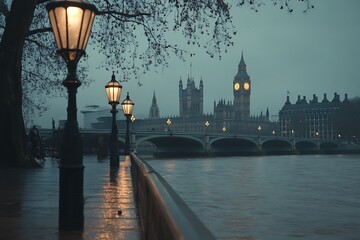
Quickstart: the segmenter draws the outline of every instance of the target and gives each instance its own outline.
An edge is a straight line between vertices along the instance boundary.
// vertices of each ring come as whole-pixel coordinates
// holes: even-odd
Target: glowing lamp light
[[[132,111],[133,111],[134,104],[130,98],[129,97],[129,93],[127,93],[126,99],[121,103],[122,109],[125,116],[129,116],[132,115]]]
[[[113,73],[112,78],[105,86],[106,94],[110,105],[115,105],[119,104],[119,101],[122,90],[122,86],[115,78],[114,71]]]
[[[84,53],[89,39],[95,15],[97,11],[96,7],[88,2],[87,0],[56,0],[46,5],[48,12],[58,51],[67,63],[70,62],[78,62],[80,58]]]

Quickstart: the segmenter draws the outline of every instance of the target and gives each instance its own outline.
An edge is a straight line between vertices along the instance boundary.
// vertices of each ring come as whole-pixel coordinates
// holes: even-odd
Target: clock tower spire
[[[241,58],[240,62],[238,66],[238,71],[233,81],[234,106],[235,115],[235,119],[237,120],[244,121],[249,119],[250,115],[250,100],[251,86],[251,82],[250,77],[247,72],[246,66],[243,55],[243,51],[241,54]]]

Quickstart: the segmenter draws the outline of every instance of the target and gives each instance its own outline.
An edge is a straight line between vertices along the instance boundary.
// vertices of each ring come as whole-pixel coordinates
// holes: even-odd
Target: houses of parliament
[[[225,132],[237,134],[259,134],[259,126],[261,126],[261,134],[271,133],[277,124],[270,122],[268,108],[265,114],[261,113],[257,116],[250,116],[251,93],[252,89],[251,78],[248,74],[246,64],[242,53],[234,79],[229,81],[229,88],[231,85],[233,92],[233,100],[224,100],[214,101],[213,114],[204,114],[204,81],[201,79],[197,88],[194,78],[190,75],[185,82],[180,78],[178,87],[179,89],[179,116],[160,117],[160,110],[158,106],[155,91],[154,91],[151,105],[149,111],[149,117],[146,119],[138,119],[133,123],[133,128],[137,131],[162,131],[171,129],[174,132],[219,132],[217,133]],[[110,128],[111,118],[108,114],[106,117],[97,117],[91,116],[94,111],[81,111],[84,115],[84,127],[89,127],[99,129]],[[96,117],[97,122],[86,122],[85,118],[95,120]],[[123,121],[118,121],[119,126],[123,125]]]

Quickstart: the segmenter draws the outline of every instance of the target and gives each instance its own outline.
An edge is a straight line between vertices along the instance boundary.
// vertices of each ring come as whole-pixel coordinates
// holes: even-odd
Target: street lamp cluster
[[[85,0],[54,0],[46,5],[52,29],[55,39],[58,54],[62,56],[66,63],[68,71],[67,78],[63,81],[63,85],[67,88],[68,94],[67,120],[64,130],[59,167],[59,230],[82,230],[84,225],[84,207],[83,184],[83,175],[84,169],[81,142],[77,119],[76,97],[77,89],[81,84],[77,77],[76,71],[78,62],[85,51],[89,39],[97,9],[94,5]],[[118,105],[122,90],[121,84],[117,82],[113,73],[111,81],[106,84],[105,88],[109,103],[112,107],[112,128],[110,150],[110,166],[119,166],[119,160],[117,146],[116,106]],[[130,147],[129,136],[129,126],[128,126],[134,105],[128,94],[126,98],[121,105],[127,120],[127,125],[125,149],[125,154],[129,154]]]
[[[116,122],[116,115],[117,111],[116,107],[119,103],[120,98],[122,91],[122,85],[115,79],[115,75],[113,72],[111,80],[105,86],[106,93],[109,103],[112,107],[111,114],[112,112],[112,127],[110,147],[110,167],[119,167],[118,138],[118,132]],[[129,123],[131,119],[134,104],[130,98],[128,92],[125,100],[121,104],[122,109],[124,114],[126,118],[126,128],[125,147],[124,152],[126,156],[130,153],[130,144],[129,127]]]
[[[110,153],[110,166],[119,166],[118,142],[117,135],[118,133],[116,123],[116,114],[117,112],[116,107],[119,103],[120,96],[122,91],[122,87],[120,83],[116,81],[114,73],[113,73],[111,81],[106,84],[105,87],[107,98],[108,96],[109,103],[112,107],[111,114],[112,112],[112,130],[111,134]],[[126,118],[126,126],[125,147],[124,152],[126,156],[130,153],[130,143],[129,128],[129,124],[131,120],[133,108],[135,104],[132,101],[129,96],[129,93],[127,93],[127,96],[121,104],[122,109],[124,114]]]

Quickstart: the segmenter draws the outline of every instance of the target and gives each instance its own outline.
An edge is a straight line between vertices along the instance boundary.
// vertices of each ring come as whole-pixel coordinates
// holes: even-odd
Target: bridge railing
[[[137,204],[144,235],[144,239],[216,239],[212,234],[179,196],[163,178],[149,165],[140,159],[135,155],[131,153],[131,170],[135,196],[135,200]]]

